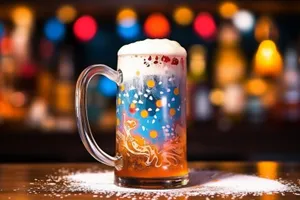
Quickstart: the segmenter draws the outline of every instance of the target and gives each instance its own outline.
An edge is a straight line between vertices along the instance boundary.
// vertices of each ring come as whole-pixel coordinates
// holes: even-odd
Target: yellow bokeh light
[[[217,55],[216,60],[215,80],[218,87],[223,87],[230,84],[236,83],[240,81],[244,78],[245,72],[245,61],[243,56],[239,50],[239,49],[234,47],[234,48],[225,47],[220,49]]]
[[[12,19],[14,23],[18,26],[30,26],[32,24],[33,18],[33,13],[31,9],[25,6],[21,6],[14,8],[11,14]]]
[[[282,70],[282,59],[280,54],[277,50],[276,46],[274,42],[270,40],[266,40],[260,43],[260,45],[255,56],[255,73],[259,75],[266,76],[279,76]]]
[[[227,18],[228,19],[232,18],[234,14],[238,11],[238,7],[235,3],[231,2],[227,1],[229,2],[224,2],[220,5],[219,10],[220,14],[223,18]]]
[[[246,87],[246,91],[247,89],[248,94],[256,96],[260,96],[264,94],[267,90],[267,86],[266,82],[262,79],[256,78],[252,79],[250,79],[247,84]]]
[[[61,22],[65,23],[69,23],[73,21],[76,17],[77,15],[77,11],[73,6],[69,5],[64,5],[60,7],[59,6],[59,10],[58,8],[56,15],[57,13],[57,17]]]
[[[222,90],[218,89],[213,89],[215,90],[212,90],[209,96],[209,98],[212,104],[218,106],[222,105],[224,101],[224,92]]]
[[[130,8],[126,8],[121,10],[120,11],[117,15],[117,22],[120,23],[124,20],[128,19],[135,20],[136,20],[137,16],[136,12],[132,9]]]
[[[203,46],[201,45],[193,45],[190,49],[189,54],[190,52],[190,65],[189,70],[190,68],[190,74],[192,77],[200,79],[198,78],[201,76],[202,76],[205,70],[206,63],[205,56],[206,52]]]
[[[173,16],[175,21],[180,25],[189,25],[192,21],[194,17],[194,13],[193,12],[190,8],[186,7],[178,7],[174,12]]]

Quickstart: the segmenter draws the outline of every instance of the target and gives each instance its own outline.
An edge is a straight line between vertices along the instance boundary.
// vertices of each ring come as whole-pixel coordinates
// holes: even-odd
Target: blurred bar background
[[[127,0],[98,1],[94,0],[62,0],[40,1],[30,0],[20,1],[14,0],[6,1],[0,0],[0,162],[58,162],[93,161],[84,148],[77,133],[74,109],[74,91],[77,77],[84,68],[94,63],[103,63],[115,68],[117,63],[117,51],[122,45],[147,38],[168,38],[178,41],[188,52],[188,160],[265,160],[300,161],[300,77],[299,70],[300,2],[291,0],[229,1],[198,0],[180,1],[155,0],[149,1]],[[115,96],[117,89],[116,85],[104,76],[91,80],[88,97],[88,113],[90,122],[97,141],[103,149],[113,154],[115,139]]]

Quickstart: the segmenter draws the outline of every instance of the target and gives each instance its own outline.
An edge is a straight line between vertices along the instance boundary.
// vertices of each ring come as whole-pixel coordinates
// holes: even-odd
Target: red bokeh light
[[[88,15],[85,15],[81,17],[74,23],[73,30],[76,37],[80,40],[84,41],[88,41],[92,39],[95,35],[97,31],[97,24],[94,18]]]
[[[40,42],[40,48],[41,56],[45,59],[49,58],[53,55],[54,49],[54,44],[48,40],[46,39],[42,39]]]
[[[25,64],[21,66],[21,70],[20,73],[21,77],[26,78],[30,78],[34,77],[37,73],[38,72],[36,66],[32,63],[25,63]]]
[[[170,32],[170,25],[167,18],[162,14],[160,13],[152,13],[146,20],[144,26],[144,30],[147,36],[153,38],[162,38],[168,36],[168,35]]]
[[[208,13],[200,13],[196,18],[194,22],[194,29],[198,35],[199,34],[202,38],[206,39],[209,39],[215,36],[216,30],[216,25],[214,20],[212,16]]]

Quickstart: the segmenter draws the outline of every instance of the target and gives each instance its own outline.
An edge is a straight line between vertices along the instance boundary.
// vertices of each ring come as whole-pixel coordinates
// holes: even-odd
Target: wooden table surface
[[[39,184],[37,180],[45,180],[47,175],[50,175],[62,168],[76,170],[83,170],[95,167],[102,169],[112,169],[97,163],[87,164],[72,164],[4,164],[0,165],[0,200],[10,199],[13,200],[33,200],[56,199],[79,199],[83,200],[90,199],[101,199],[98,194],[97,198],[93,193],[73,192],[68,196],[60,196],[58,191],[57,196],[50,196],[51,190],[50,191],[51,185],[36,193],[32,192],[29,192],[32,187],[38,188]],[[300,187],[300,164],[294,163],[261,162],[255,163],[219,162],[194,162],[189,164],[190,169],[191,168],[207,170],[222,170],[220,171],[239,173],[253,175],[257,175],[261,177],[266,177],[272,179],[276,179],[280,178],[292,182]],[[248,200],[254,200],[258,199],[263,200],[291,200],[300,199],[300,194],[296,195],[292,193],[287,193],[283,195],[281,194],[257,196],[249,195],[242,198]],[[224,198],[220,197],[213,198],[212,197],[181,197],[177,199],[201,199],[205,200],[212,199],[233,199],[229,196]],[[113,196],[108,199],[120,199],[119,197]],[[167,198],[158,198],[162,200]]]

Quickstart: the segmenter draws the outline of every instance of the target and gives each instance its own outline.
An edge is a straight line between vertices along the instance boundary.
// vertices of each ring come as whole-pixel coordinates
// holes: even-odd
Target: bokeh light
[[[120,36],[125,39],[133,39],[137,37],[139,35],[140,31],[140,27],[138,23],[136,22],[131,24],[130,24],[126,26],[127,25],[119,24],[117,27],[117,31]]]
[[[263,95],[261,98],[262,103],[265,108],[268,109],[272,107],[276,104],[277,100],[278,93],[278,89],[276,85],[273,85],[269,83],[268,85],[268,89],[267,90]]]
[[[201,77],[205,71],[206,62],[205,57],[206,54],[205,47],[201,45],[195,44],[197,45],[193,45],[188,52],[189,52],[190,64],[190,73],[189,75],[196,79],[200,79],[198,78]]]
[[[127,9],[123,9],[118,13],[117,18],[117,32],[119,35],[121,37],[128,40],[133,39],[134,39],[139,35],[140,31],[140,26],[137,21],[137,16],[135,11],[129,8],[125,8]]]
[[[144,26],[144,30],[147,36],[153,38],[161,38],[166,37],[169,35],[170,31],[170,25],[167,18],[162,14],[160,13],[152,13],[146,20]]]
[[[50,41],[46,39],[42,38],[44,39],[41,39],[39,48],[40,50],[40,51],[42,58],[46,59],[51,57],[53,55],[54,49],[54,44]]]
[[[4,24],[0,22],[0,40],[5,34],[5,29]]]
[[[174,12],[173,17],[175,21],[177,24],[185,26],[191,24],[192,21],[194,17],[194,13],[193,12],[189,7],[182,6],[177,8],[176,8]]]
[[[282,68],[282,59],[280,54],[277,50],[276,44],[273,41],[269,40],[263,40],[265,41],[261,42],[258,48],[257,52],[255,56],[255,71],[258,75],[267,76],[277,76],[281,74]]]
[[[54,42],[62,40],[65,34],[65,25],[61,23],[62,22],[55,18],[51,18],[53,19],[49,19],[45,24],[44,29],[44,33],[48,40],[49,39],[50,41],[54,41]]]
[[[254,18],[253,14],[248,11],[244,10],[240,10],[242,11],[238,11],[233,17],[233,22],[236,27],[241,31],[243,32],[247,32],[253,29],[254,23]]]
[[[240,84],[232,84],[225,87],[224,94],[223,111],[228,114],[235,115],[242,113],[243,110],[245,106],[245,96],[243,88]]]
[[[33,77],[37,74],[38,70],[36,66],[33,64],[29,62],[27,63],[26,63],[21,66],[21,70],[20,73],[21,77],[25,78],[29,78],[28,79]]]
[[[129,8],[125,8],[125,9],[120,10],[118,14],[117,15],[117,23],[122,23],[123,20],[128,20],[128,19],[132,20],[136,20],[137,19],[137,15],[135,11],[133,9]]]
[[[20,92],[13,92],[10,96],[10,101],[12,105],[16,107],[20,107],[24,106],[27,100],[27,99],[24,93]]]
[[[265,81],[263,79],[259,78],[253,78],[249,80],[246,85],[246,90],[249,95],[258,96],[260,96],[264,94],[267,90],[267,85]]]
[[[57,14],[57,18],[62,22],[65,23],[69,23],[73,21],[76,17],[77,14],[77,10],[71,5],[64,5],[60,7],[59,7],[56,14]]]
[[[0,52],[1,50],[1,54],[5,55],[13,53],[12,52],[12,39],[10,37],[6,36],[5,35],[2,39],[1,37],[0,43],[1,43],[0,47],[1,45]]]
[[[110,97],[115,96],[117,91],[117,87],[116,83],[111,80],[108,78],[104,76],[102,76],[101,78],[100,76],[98,88],[99,92],[105,96]]]
[[[226,47],[221,48],[218,53],[216,57],[215,81],[217,85],[221,87],[221,86],[224,87],[228,85],[237,83],[243,79],[245,75],[245,70],[246,64],[243,56],[238,48]]]
[[[239,32],[232,24],[223,24],[220,29],[218,38],[221,46],[236,46],[239,41],[240,41],[240,37]]]
[[[214,36],[216,32],[216,26],[215,22],[211,14],[204,12],[206,13],[202,13],[198,14],[194,22],[194,29],[199,36],[205,39],[209,39],[213,37],[215,37]]]
[[[32,10],[28,7],[24,6],[20,6],[13,9],[11,15],[13,22],[18,26],[30,26],[32,24],[33,18],[33,14]]]
[[[7,56],[3,56],[1,59],[1,67],[2,73],[8,74],[12,74],[11,75],[15,73],[16,71],[16,62],[13,57]]]
[[[259,18],[256,24],[255,29],[255,36],[256,40],[260,42],[264,40],[270,39],[274,40],[278,39],[278,34],[279,36],[278,30],[273,21],[270,17],[265,16],[261,16],[263,17]]]
[[[224,101],[224,92],[222,90],[218,89],[213,89],[210,94],[209,97],[210,100],[213,105],[218,106],[222,105]]]
[[[228,19],[232,18],[237,11],[238,11],[238,7],[235,3],[228,1],[224,1],[226,2],[221,3],[219,8],[219,12],[222,17]]]
[[[85,16],[82,16],[78,19],[77,20],[74,25],[73,28],[74,33],[77,38],[82,41],[86,41],[84,42],[91,40],[95,35],[97,31],[97,24],[94,18],[88,15],[83,15]]]
[[[73,96],[73,85],[66,81],[58,80],[56,83],[56,87],[53,89],[55,90],[54,92],[56,96],[55,101],[55,105],[58,111],[63,113],[67,113],[71,111],[72,111],[73,107],[72,94]]]

